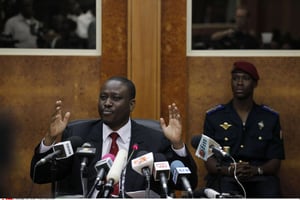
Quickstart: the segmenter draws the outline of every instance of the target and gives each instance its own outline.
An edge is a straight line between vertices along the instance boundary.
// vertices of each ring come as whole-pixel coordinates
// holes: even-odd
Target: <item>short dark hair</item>
[[[119,76],[115,76],[110,78],[106,81],[112,80],[116,80],[119,81],[123,83],[127,86],[129,93],[129,97],[130,99],[134,99],[136,95],[136,89],[134,83],[132,81],[125,77]]]

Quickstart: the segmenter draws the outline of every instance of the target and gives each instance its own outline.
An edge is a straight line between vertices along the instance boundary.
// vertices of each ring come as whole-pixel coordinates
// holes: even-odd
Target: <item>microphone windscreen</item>
[[[172,162],[170,168],[171,168],[171,172],[175,172],[173,171],[177,169],[175,168],[181,167],[185,167],[183,163],[181,162],[182,161],[176,160]]]
[[[84,142],[82,138],[78,136],[72,136],[68,138],[69,139],[66,139],[70,141],[74,152],[75,152],[76,149],[81,146]]]
[[[107,153],[109,154],[105,154],[102,158],[103,159],[110,158],[113,162],[115,160],[115,156],[113,154]]]
[[[143,150],[139,151],[136,153],[136,158],[144,155],[148,153],[147,151]]]
[[[139,147],[138,144],[135,143],[132,147],[133,151],[137,151]]]
[[[198,146],[202,136],[200,135],[196,135],[198,136],[194,136],[191,141],[191,144],[193,148],[197,149]]]
[[[164,154],[160,153],[155,153],[154,156],[154,162],[156,162],[167,161],[167,160]]]
[[[107,175],[107,180],[113,179],[115,184],[119,182],[119,180],[122,170],[125,165],[127,161],[127,156],[128,152],[126,150],[122,149],[120,150],[119,150],[116,156],[113,164],[108,174]]]

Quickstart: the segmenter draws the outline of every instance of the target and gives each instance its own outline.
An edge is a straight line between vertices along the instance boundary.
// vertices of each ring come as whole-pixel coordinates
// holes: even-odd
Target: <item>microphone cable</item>
[[[234,178],[238,184],[241,188],[243,192],[243,198],[246,198],[246,191],[244,187],[240,181],[239,180],[236,174],[237,166],[237,164],[235,160],[232,156],[229,156],[232,161],[233,161],[234,167]]]

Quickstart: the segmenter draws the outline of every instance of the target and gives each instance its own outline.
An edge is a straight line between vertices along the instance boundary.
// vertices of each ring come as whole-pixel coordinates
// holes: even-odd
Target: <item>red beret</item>
[[[251,63],[243,61],[238,61],[233,64],[233,68],[231,73],[235,73],[237,71],[242,71],[248,74],[255,80],[259,80],[259,77],[256,67]]]

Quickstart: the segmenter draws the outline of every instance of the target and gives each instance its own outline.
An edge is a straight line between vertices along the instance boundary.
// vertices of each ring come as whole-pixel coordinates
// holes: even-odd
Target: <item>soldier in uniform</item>
[[[221,104],[207,111],[204,124],[204,134],[213,139],[229,152],[231,157],[227,158],[219,158],[215,155],[211,157],[204,163],[208,173],[206,177],[207,183],[207,187],[212,188],[222,193],[239,194],[249,198],[280,197],[280,182],[277,174],[280,168],[281,162],[285,157],[279,114],[268,106],[256,104],[253,98],[254,89],[257,87],[259,76],[255,66],[248,62],[240,61],[234,63],[231,73],[232,77],[231,82],[233,97],[229,103],[225,104]]]

